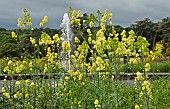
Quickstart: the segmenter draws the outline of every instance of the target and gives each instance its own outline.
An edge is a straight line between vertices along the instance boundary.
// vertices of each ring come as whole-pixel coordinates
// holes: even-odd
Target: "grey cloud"
[[[168,0],[156,0],[152,1],[146,0],[4,0],[0,0],[0,27],[11,28],[17,28],[16,24],[17,20],[18,17],[22,17],[23,14],[22,11],[23,8],[27,8],[30,12],[33,20],[33,26],[38,27],[39,23],[42,19],[45,14],[49,17],[49,23],[45,26],[53,28],[59,28],[60,25],[64,14],[70,6],[74,9],[76,10],[80,10],[84,13],[96,13],[97,9],[103,12],[107,9],[111,12],[113,13],[113,22],[114,24],[118,24],[124,26],[128,26],[138,20],[141,20],[147,17],[148,18],[155,20],[160,20],[165,17],[169,17],[170,7],[169,8],[170,1]]]

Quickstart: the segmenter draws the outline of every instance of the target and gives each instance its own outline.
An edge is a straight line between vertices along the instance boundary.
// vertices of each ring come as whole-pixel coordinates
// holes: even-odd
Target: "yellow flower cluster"
[[[45,15],[43,19],[40,23],[40,27],[44,26],[48,21],[48,17],[46,16]]]
[[[163,44],[160,42],[156,43],[156,44],[153,51],[150,51],[149,59],[153,60],[163,57],[162,52],[163,48]]]
[[[61,41],[58,34],[56,34],[53,36],[53,40],[57,43],[61,43],[59,42]]]
[[[48,47],[47,50],[47,55],[45,56],[49,59],[47,61],[52,64],[54,63],[56,58],[57,58],[57,53],[53,52],[52,52],[50,47]]]
[[[67,81],[70,79],[69,76],[66,76],[65,79]]]
[[[112,20],[112,13],[109,13],[108,10],[106,10],[101,20],[102,23],[106,23],[107,21],[107,19]]]
[[[15,99],[20,98],[24,95],[22,93],[18,91],[18,92],[15,93],[14,96]]]
[[[96,63],[93,62],[91,66],[89,64],[88,69],[88,71],[91,73],[89,74],[93,74],[93,73],[97,68],[97,67]]]
[[[135,56],[136,58],[135,54],[136,56],[136,51],[134,47],[134,42],[136,37],[134,33],[135,32],[131,30],[130,32],[129,30],[129,34],[128,38],[126,35],[126,31],[124,29],[121,34],[122,40],[122,41],[118,43],[118,47],[116,51],[116,54],[130,56]],[[137,60],[138,59],[132,59],[128,62],[130,63],[134,63],[134,64],[138,63]]]
[[[143,36],[139,36],[138,35],[137,40],[135,43],[136,48],[137,48],[139,53],[144,56],[148,56],[149,54],[149,49],[147,47],[150,45],[146,39],[147,38],[141,37]]]
[[[13,96],[15,99],[20,99],[24,97],[24,99],[29,99],[29,97],[30,95],[29,94],[30,92],[28,91],[28,89],[27,89],[28,87],[31,88],[31,87],[33,88],[36,86],[35,83],[33,82],[30,83],[30,80],[28,79],[24,81],[23,80],[20,80],[20,81],[16,81],[16,85],[22,87],[21,90],[19,90],[16,93],[15,92]],[[23,84],[26,84],[27,85],[27,88],[26,87],[23,87]],[[28,84],[30,85],[28,86]],[[21,84],[21,83],[23,83]],[[30,83],[30,84],[29,83]]]
[[[152,94],[150,86],[151,84],[150,85],[149,81],[145,80],[142,85],[142,89],[145,93],[146,90],[147,96],[149,96],[149,100],[153,99],[152,98]],[[143,95],[143,94],[142,93],[142,95]]]
[[[15,85],[16,83],[16,85],[20,85],[21,82],[20,81],[16,81]]]
[[[12,34],[12,38],[15,38],[13,39],[17,38],[17,36],[14,31],[13,33],[12,31],[11,36]]]
[[[48,67],[46,63],[44,66],[44,73],[47,73],[48,69]]]
[[[21,19],[22,18],[18,18],[18,22],[17,26],[22,30],[25,26]]]
[[[70,45],[67,41],[64,41],[62,44],[62,50],[66,52],[69,52],[71,50]]]
[[[142,85],[142,90],[150,91],[150,85],[149,81],[144,81]]]
[[[68,71],[71,76],[71,78],[72,76],[74,80],[78,80],[76,79],[81,80],[82,80],[83,76],[83,72],[82,74],[79,70],[73,71],[74,70],[70,70]],[[64,79],[69,79],[67,78],[66,78]]]
[[[11,98],[9,93],[5,92],[4,91],[3,96],[4,96],[9,99]]]
[[[30,37],[30,42],[35,46],[37,46],[36,41],[33,37]]]
[[[1,92],[2,90],[3,96],[4,96],[8,99],[10,100],[10,98],[11,98],[9,93],[5,91],[7,90],[3,87],[2,86]]]
[[[49,45],[54,44],[54,42],[51,38],[47,33],[43,32],[41,35],[41,38],[39,40],[39,45]]]
[[[94,22],[92,21],[90,21],[89,25],[90,27],[94,27]]]
[[[135,81],[139,81],[144,79],[142,75],[143,74],[138,71],[137,74],[136,72],[137,77],[135,77]]]
[[[137,105],[135,105],[135,109],[139,109],[141,108]]]
[[[138,62],[137,58],[130,58],[129,63],[130,64],[138,64]]]
[[[22,72],[25,68],[26,67],[22,64],[17,63],[16,68],[16,73],[21,73],[21,70]]]
[[[86,58],[84,57],[87,55],[89,47],[86,41],[85,41],[80,45],[78,46],[77,51],[74,52],[75,55],[71,57],[73,57],[73,61],[76,63],[77,63],[76,65],[75,63],[76,66],[74,67],[78,67],[77,66],[77,64],[81,63],[84,63]],[[75,58],[74,59],[74,57],[75,57]]]
[[[124,43],[118,43],[118,48],[116,50],[116,54],[117,54],[121,55],[126,54],[126,49],[124,45]]]
[[[103,59],[101,57],[97,57],[96,60],[96,65],[98,66],[97,70],[103,70],[105,68]]]
[[[79,43],[80,41],[77,36],[76,38],[75,36],[74,41],[75,43]]]
[[[22,19],[20,18],[18,18],[18,22],[17,26],[22,30],[23,29],[27,26],[27,27],[31,27],[32,25],[32,20],[30,14],[27,10],[26,8],[23,9],[24,15]],[[23,22],[22,20],[23,18]]]
[[[96,37],[96,41],[93,41],[91,42],[95,44],[94,47],[99,54],[100,55],[104,53],[103,50],[104,52],[104,47],[106,43],[106,39],[104,35],[104,33],[102,29],[98,30],[100,31],[97,31]]]
[[[146,73],[147,72],[150,71],[151,68],[149,63],[146,63],[145,68]]]
[[[81,26],[80,19],[79,18],[81,15],[81,11],[79,9],[78,12],[74,11],[72,12],[71,17],[71,23],[72,25],[76,25]]]
[[[30,86],[33,87],[35,87],[36,86],[34,82],[31,82]]]
[[[21,61],[23,62],[18,61],[14,61],[14,63],[12,60],[8,60],[7,66],[3,69],[4,72],[9,74],[10,75],[17,73],[21,73],[23,70],[27,68],[28,64],[26,61]]]
[[[92,37],[88,37],[88,41],[90,45],[92,42]]]
[[[9,74],[10,75],[14,74],[14,68],[13,70],[14,66],[14,65],[12,61],[10,60],[9,59],[8,64],[3,70],[4,72]]]
[[[28,67],[30,67],[28,68],[32,71],[33,64],[34,63],[30,62]]]
[[[89,29],[87,29],[87,32],[89,36],[92,36],[91,30]]]
[[[98,100],[97,98],[94,102],[95,108],[98,109],[100,108],[100,105]]]
[[[6,92],[5,88],[3,87],[2,86],[1,90],[3,93]]]
[[[32,26],[32,20],[30,14],[27,10],[26,8],[23,9],[24,15],[23,20],[25,21],[24,24],[29,27]]]

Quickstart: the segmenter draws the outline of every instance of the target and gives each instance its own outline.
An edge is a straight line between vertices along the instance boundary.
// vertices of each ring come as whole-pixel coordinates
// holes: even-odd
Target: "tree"
[[[139,36],[146,37],[146,38],[150,44],[151,44],[149,48],[152,49],[155,43],[155,41],[154,41],[156,33],[157,28],[156,24],[157,26],[157,23],[155,23],[151,20],[149,18],[145,18],[145,19],[140,21],[136,21],[136,24],[133,24],[129,27],[134,30],[137,36]]]
[[[156,32],[157,32],[157,38],[161,39],[159,40],[164,40],[164,42],[168,44],[169,48],[170,46],[170,17],[169,17],[162,19],[162,22],[160,22],[158,28]]]

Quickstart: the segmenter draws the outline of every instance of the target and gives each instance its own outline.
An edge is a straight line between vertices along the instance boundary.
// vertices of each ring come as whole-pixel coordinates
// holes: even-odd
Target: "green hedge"
[[[150,62],[151,68],[150,72],[158,73],[159,72],[167,72],[165,73],[170,72],[170,60],[166,60],[168,61],[156,62]],[[122,65],[120,68],[121,73],[122,72],[133,73],[136,73],[138,71],[142,72],[143,66],[144,68],[144,63],[140,63],[136,65],[129,64],[125,65]]]

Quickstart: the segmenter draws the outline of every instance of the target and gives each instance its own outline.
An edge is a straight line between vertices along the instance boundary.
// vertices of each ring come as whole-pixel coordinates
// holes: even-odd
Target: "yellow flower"
[[[62,44],[62,49],[66,52],[68,52],[70,49],[70,43],[69,45],[67,41],[64,41]]]
[[[94,27],[94,24],[92,20],[89,25],[90,27]]]
[[[12,65],[13,62],[10,60],[8,62],[8,66]]]
[[[114,75],[112,75],[111,79],[114,80]]]
[[[29,94],[27,92],[25,95],[25,98],[29,98]]]
[[[40,22],[39,26],[40,25],[41,28],[44,24],[43,23],[43,22]]]
[[[102,23],[105,23],[107,19],[107,17],[108,16],[104,15],[101,20]]]
[[[30,41],[34,46],[36,42],[34,38],[30,37]]]
[[[150,91],[150,85],[149,81],[144,81],[142,85],[142,90],[145,90],[146,88],[146,91]]]
[[[40,27],[44,26],[44,23],[45,25],[48,21],[48,17],[46,16],[45,15],[42,21],[41,21],[39,25],[40,25]]]
[[[31,81],[28,79],[24,81],[26,82],[25,83],[27,84]]]
[[[45,64],[44,67],[44,72],[45,74],[48,70],[47,64]]]
[[[112,13],[109,14],[109,19],[112,20]]]
[[[6,92],[3,93],[3,94],[6,98],[10,99],[10,94]]]
[[[81,41],[76,37],[74,39],[74,43],[75,42],[77,43]]]
[[[92,37],[88,37],[88,42],[91,43],[92,41]]]
[[[21,18],[18,18],[18,22],[17,26],[22,30],[24,28],[24,24],[22,22]]]
[[[135,105],[135,109],[139,109],[141,108],[137,105]]]
[[[19,95],[21,98],[23,94],[21,93],[19,93]]]
[[[99,104],[99,102],[97,98],[94,103],[95,105]]]
[[[112,26],[112,22],[111,21],[109,22],[110,26]]]
[[[106,31],[106,26],[105,25],[101,25],[101,29],[102,31]]]
[[[96,64],[99,66],[104,63],[103,59],[101,57],[97,57],[96,60]]]
[[[34,87],[35,85],[35,83],[33,82],[31,82],[30,86]]]
[[[16,81],[16,85],[20,85],[20,81]]]
[[[151,68],[150,69],[150,64],[148,63],[146,63],[145,67],[145,71],[149,71]]]
[[[86,83],[82,82],[82,86],[86,85],[84,84]]]
[[[3,86],[1,90],[3,91],[1,92],[6,92],[5,88]]]
[[[143,79],[142,75],[143,74],[138,71],[136,74],[137,75],[136,79],[138,80],[142,80]]]
[[[15,99],[18,98],[17,94],[14,94],[14,97]]]
[[[139,95],[141,98],[143,96],[143,92],[141,91]]]
[[[45,18],[41,21],[45,24],[48,22],[48,17],[46,16],[43,17]]]
[[[79,74],[78,78],[80,79],[78,80],[82,80],[83,74],[81,74],[83,73]]]
[[[4,72],[8,72],[9,71],[9,67],[7,65],[3,70]]]
[[[95,107],[97,109],[100,107],[98,99],[97,99],[94,101]]]
[[[11,33],[12,37],[13,38],[17,38],[17,34],[16,36],[15,32],[13,32]]]
[[[53,42],[51,38],[48,34],[44,32],[41,34],[41,38],[39,40],[39,45],[44,45],[42,44],[46,45],[53,44],[54,40]]]
[[[77,58],[79,56],[79,52],[77,51],[74,52],[74,53]]]
[[[65,78],[66,82],[67,81],[70,79],[67,75]]]
[[[60,39],[58,34],[55,34],[53,37],[54,41],[58,43],[60,42]]]
[[[78,106],[81,107],[81,101],[78,101]]]
[[[89,36],[92,36],[91,30],[89,29],[87,29],[87,32]]]
[[[31,61],[29,64],[30,69],[31,68],[33,67],[33,63]]]

